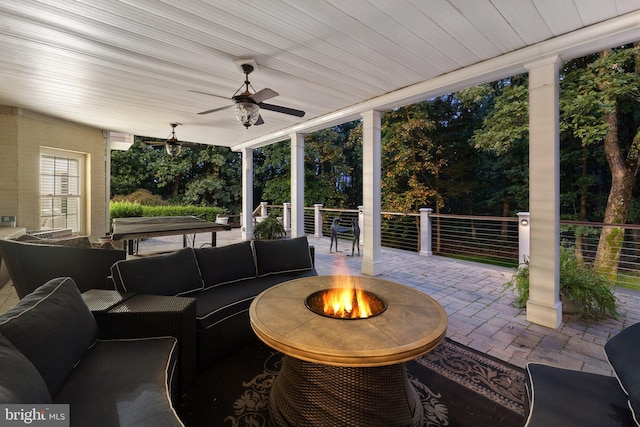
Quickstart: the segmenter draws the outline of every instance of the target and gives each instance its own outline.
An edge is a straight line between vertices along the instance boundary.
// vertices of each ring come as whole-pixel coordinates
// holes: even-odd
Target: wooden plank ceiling
[[[368,102],[375,107],[375,100],[468,67],[533,47],[541,51],[555,39],[608,22],[625,19],[623,26],[638,32],[640,0],[228,0],[54,0],[3,0],[0,4],[0,103],[108,130],[152,137],[168,137],[170,121],[184,124],[176,130],[178,139],[230,147],[253,141],[267,141],[275,132],[302,129],[324,117],[349,117],[340,111]],[[265,124],[245,129],[235,118],[231,109],[205,115],[195,113],[231,104],[230,98],[245,80],[234,60],[252,58],[259,67],[249,78],[256,91],[268,87],[280,93],[270,103],[307,111],[304,119],[262,110]],[[192,91],[208,92],[222,97],[205,96]],[[423,94],[415,93],[406,99],[414,101]]]

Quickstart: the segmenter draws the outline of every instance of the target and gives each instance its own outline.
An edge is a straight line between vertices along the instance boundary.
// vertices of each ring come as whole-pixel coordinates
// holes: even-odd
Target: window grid
[[[74,232],[81,232],[81,179],[82,157],[66,154],[54,154],[42,153],[40,157],[40,189],[41,194],[40,201],[40,229],[49,229],[70,228]]]

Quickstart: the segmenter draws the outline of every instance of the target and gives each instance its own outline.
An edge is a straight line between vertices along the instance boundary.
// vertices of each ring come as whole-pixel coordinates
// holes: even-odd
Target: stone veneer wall
[[[87,209],[82,234],[89,235],[92,241],[96,240],[107,232],[106,228],[108,211],[106,188],[106,145],[102,130],[92,128],[8,106],[0,106],[0,215],[17,215],[17,227],[24,227],[29,230],[39,229],[39,156],[41,147],[66,150],[85,154],[86,160],[85,168],[86,176],[85,186]]]

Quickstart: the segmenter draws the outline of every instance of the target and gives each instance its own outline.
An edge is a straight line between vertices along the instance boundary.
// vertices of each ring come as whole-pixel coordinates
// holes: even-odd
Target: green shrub
[[[265,218],[260,222],[256,223],[254,227],[253,232],[255,239],[262,240],[267,240],[280,238],[285,236],[286,234],[284,227],[277,218],[272,216],[267,216],[269,217]]]
[[[149,190],[143,189],[139,189],[128,195],[124,196],[120,195],[115,195],[112,199],[112,201],[126,201],[134,203],[140,203],[141,205],[150,206],[165,205],[167,204],[160,195],[156,195],[152,194]]]
[[[110,201],[110,218],[138,217],[143,216],[143,206],[136,202],[122,201]]]
[[[560,251],[560,296],[566,303],[568,299],[575,302],[578,308],[578,312],[582,317],[597,320],[605,318],[609,316],[616,317],[618,313],[618,303],[609,280],[605,275],[600,274],[577,259],[574,249],[562,247]],[[511,281],[505,284],[505,287],[513,287],[518,295],[514,302],[517,307],[524,308],[529,298],[529,266],[526,262],[515,271]]]

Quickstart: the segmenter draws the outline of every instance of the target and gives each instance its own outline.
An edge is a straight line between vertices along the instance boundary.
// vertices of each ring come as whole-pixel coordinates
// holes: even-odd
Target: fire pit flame
[[[354,287],[347,288],[333,288],[317,291],[308,296],[305,302],[306,306],[312,311],[323,316],[342,319],[363,319],[381,314],[387,307],[386,303],[380,297],[373,293]]]

